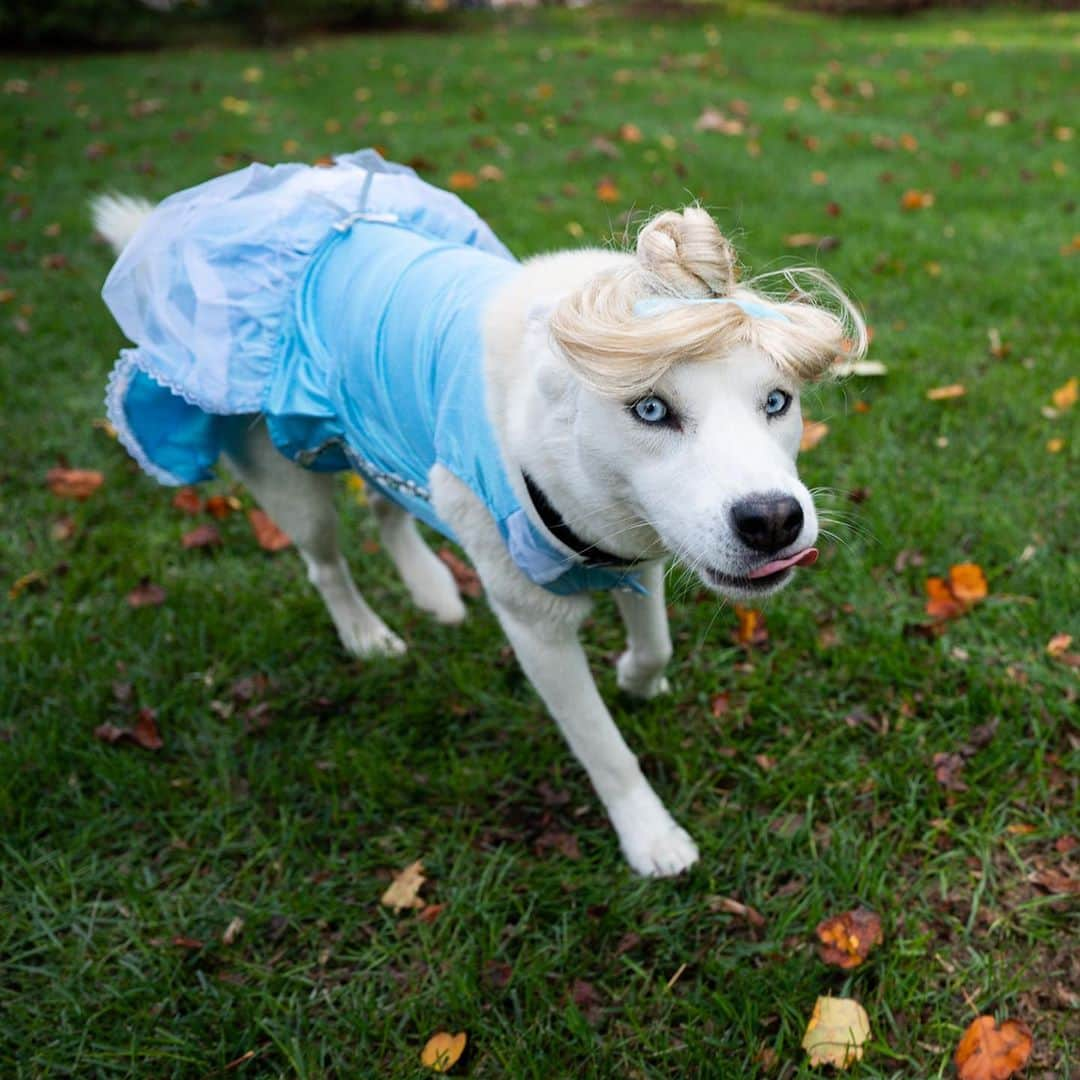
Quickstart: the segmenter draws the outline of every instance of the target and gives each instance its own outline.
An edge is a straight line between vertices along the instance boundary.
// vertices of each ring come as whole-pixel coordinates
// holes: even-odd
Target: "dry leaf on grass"
[[[154,710],[146,707],[139,710],[135,725],[130,728],[125,728],[109,723],[104,723],[95,728],[94,734],[99,740],[112,744],[124,741],[132,742],[144,749],[155,751],[162,749],[163,743],[156,724],[156,714]]]
[[[395,913],[408,909],[424,908],[425,902],[418,895],[420,889],[426,879],[423,872],[422,860],[417,860],[395,874],[391,885],[386,889],[381,898],[382,904],[393,909]]]
[[[467,1044],[467,1036],[464,1031],[453,1034],[441,1031],[432,1036],[426,1044],[421,1053],[421,1064],[435,1072],[444,1073],[450,1070],[460,1058]]]
[[[8,591],[8,600],[15,600],[25,592],[32,592],[44,590],[47,584],[47,578],[45,573],[38,568],[20,576],[13,582]]]
[[[183,535],[181,540],[182,546],[186,549],[201,549],[219,546],[223,543],[221,535],[215,526],[211,524],[205,524],[199,526]]]
[[[804,419],[800,445],[800,451],[807,451],[816,447],[828,433],[829,429],[828,425],[823,422]]]
[[[1022,1021],[1009,1019],[998,1026],[992,1016],[979,1016],[966,1030],[957,1047],[954,1058],[960,1080],[1007,1080],[1023,1067],[1031,1053],[1033,1041],[1029,1028]]]
[[[184,487],[177,492],[172,501],[173,507],[185,513],[195,515],[201,512],[203,505],[203,501],[197,490],[192,487]]]
[[[1050,657],[1055,658],[1059,657],[1066,653],[1072,644],[1073,639],[1071,635],[1066,633],[1059,633],[1052,636],[1046,646],[1046,652]]]
[[[596,188],[596,193],[597,197],[600,201],[608,204],[617,202],[620,198],[620,191],[614,182],[609,179],[603,179],[598,184]]]
[[[468,190],[472,190],[476,188],[478,183],[477,177],[472,173],[467,171],[455,171],[450,175],[448,183],[449,188],[455,191]]]
[[[880,917],[868,908],[860,907],[823,920],[817,927],[816,933],[820,941],[819,956],[824,962],[844,969],[851,969],[861,964],[875,946],[881,944],[883,937]]]
[[[157,606],[163,603],[166,597],[165,591],[158,585],[143,577],[138,584],[127,596],[127,604],[133,608],[139,608],[149,606]]]
[[[288,535],[278,527],[266,513],[260,509],[255,508],[248,511],[247,516],[257,542],[262,549],[271,552],[278,552],[291,546],[292,542]]]
[[[869,1020],[863,1007],[856,1000],[823,996],[818,998],[801,1044],[808,1054],[810,1066],[831,1065],[839,1069],[845,1069],[863,1058],[863,1046],[870,1036]]]
[[[1053,405],[1059,410],[1063,411],[1073,406],[1080,396],[1080,384],[1075,376],[1067,380],[1065,384],[1053,391],[1052,396]]]
[[[766,627],[764,613],[735,603],[734,609],[738,625],[733,637],[736,643],[745,646],[765,644],[768,640],[768,632]]]
[[[105,478],[101,472],[94,470],[70,469],[58,467],[49,470],[46,476],[47,484],[51,493],[59,497],[85,500],[103,484]]]
[[[444,547],[437,552],[438,556],[449,568],[460,593],[471,598],[479,598],[483,593],[483,587],[477,572],[449,549]]]
[[[940,386],[927,390],[925,395],[928,400],[935,401],[949,400],[965,396],[966,394],[966,387],[962,384],[948,384],[950,385]]]
[[[222,943],[226,946],[232,946],[237,939],[245,924],[245,920],[241,916],[236,916],[230,921],[222,935]]]
[[[925,585],[927,596],[926,613],[939,620],[954,618],[962,614],[988,595],[988,585],[984,572],[978,564],[964,563],[950,566],[947,578],[931,577],[926,580]]]

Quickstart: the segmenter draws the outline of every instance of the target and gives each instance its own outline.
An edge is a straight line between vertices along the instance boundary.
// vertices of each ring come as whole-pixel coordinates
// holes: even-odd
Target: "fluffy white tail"
[[[97,195],[89,202],[95,230],[105,238],[118,255],[141,226],[154,207],[148,200],[114,193]]]

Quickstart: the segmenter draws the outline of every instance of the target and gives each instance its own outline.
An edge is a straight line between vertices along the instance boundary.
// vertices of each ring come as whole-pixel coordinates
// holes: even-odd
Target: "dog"
[[[339,548],[331,473],[352,467],[367,479],[381,540],[415,604],[443,623],[459,623],[467,614],[450,571],[420,537],[417,516],[461,544],[518,659],[591,780],[633,871],[646,876],[676,876],[698,861],[698,848],[651,787],[596,689],[578,634],[595,588],[611,588],[628,639],[615,668],[620,689],[645,700],[670,691],[665,669],[673,652],[664,598],[665,561],[674,556],[718,595],[753,604],[780,590],[817,557],[816,507],[795,466],[801,438],[800,389],[866,351],[866,326],[850,300],[820,271],[786,272],[740,284],[735,251],[710,215],[699,207],[659,213],[641,227],[633,251],[584,248],[515,261],[480,219],[454,197],[367,152],[339,159],[331,169],[255,166],[152,206],[123,196],[100,196],[92,206],[96,228],[120,255],[104,293],[137,348],[126,353],[109,384],[109,413],[124,442],[151,474],[169,484],[204,479],[218,455],[294,542],[348,652],[362,658],[401,654],[406,646],[361,597]],[[226,391],[207,391],[218,384],[209,353],[229,368]],[[395,438],[404,464],[387,463]]]

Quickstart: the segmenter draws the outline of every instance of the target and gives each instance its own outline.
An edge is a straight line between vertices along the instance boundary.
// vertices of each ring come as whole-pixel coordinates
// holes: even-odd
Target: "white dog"
[[[358,656],[401,653],[406,647],[369,606],[355,586],[339,549],[331,477],[303,466],[356,467],[370,480],[382,542],[416,604],[444,623],[458,623],[466,614],[450,572],[421,539],[410,510],[457,539],[476,567],[489,600],[521,663],[595,786],[633,869],[644,875],[676,875],[697,861],[698,849],[651,788],[596,689],[578,635],[591,587],[611,587],[629,639],[616,667],[619,687],[644,699],[668,691],[664,671],[672,652],[664,599],[664,561],[673,554],[722,596],[755,603],[790,582],[795,566],[813,562],[818,528],[814,504],[795,467],[801,437],[800,387],[830,371],[838,354],[857,356],[865,350],[865,328],[856,311],[823,274],[811,274],[815,299],[782,274],[783,298],[737,282],[734,252],[709,215],[697,207],[658,215],[641,228],[634,253],[591,249],[544,255],[517,265],[469,211],[400,170],[364,159],[301,173],[354,171],[349,191],[365,186],[356,211],[334,210],[340,235],[401,225],[403,200],[438,201],[469,226],[468,235],[407,262],[411,273],[440,274],[439,257],[459,260],[466,287],[436,290],[434,314],[404,284],[382,305],[404,310],[403,324],[438,319],[429,360],[455,345],[449,316],[477,307],[483,346],[467,388],[435,387],[439,410],[453,392],[474,411],[463,426],[492,431],[492,461],[474,466],[501,477],[517,511],[502,521],[481,488],[439,452],[422,483],[394,479],[354,433],[374,415],[397,422],[397,403],[350,397],[349,358],[309,417],[282,403],[280,383],[265,391],[257,409],[241,400],[216,405],[160,367],[171,360],[151,297],[162,295],[162,254],[131,259],[127,250],[154,240],[157,211],[138,201],[108,195],[94,205],[97,228],[123,256],[113,274],[141,281],[142,323],[133,330],[120,310],[121,323],[141,346],[114,375],[109,408],[125,442],[155,476],[175,483],[207,474],[184,472],[172,450],[157,452],[189,419],[216,424],[212,441],[264,509],[293,539],[348,651]],[[333,263],[342,244],[333,236],[323,248],[302,251],[303,272],[321,264],[326,304],[287,274],[301,325],[310,318],[317,339],[286,374],[288,394],[321,399],[309,385],[313,355],[332,366],[353,307],[352,262]],[[410,401],[403,438],[444,422]],[[173,393],[150,422],[139,429],[141,401]],[[233,189],[215,236],[244,215]],[[208,350],[230,335],[228,320],[208,335],[195,318]],[[295,203],[258,218],[272,232]],[[184,238],[199,230],[190,214],[173,233]],[[231,286],[210,273],[217,306]],[[404,325],[385,331],[391,342],[419,331]],[[279,170],[258,173],[260,192]],[[393,353],[392,363],[407,367],[414,358]],[[362,286],[368,298],[388,276]],[[185,247],[185,275],[196,262]]]

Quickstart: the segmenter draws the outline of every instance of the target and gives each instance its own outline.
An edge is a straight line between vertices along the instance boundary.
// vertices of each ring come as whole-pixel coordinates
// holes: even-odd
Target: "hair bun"
[[[731,244],[721,233],[712,217],[703,208],[687,207],[680,212],[672,211],[662,213],[651,219],[640,231],[637,242],[637,256],[643,267],[661,280],[665,291],[687,298],[722,296],[732,291],[736,284],[736,254]]]

